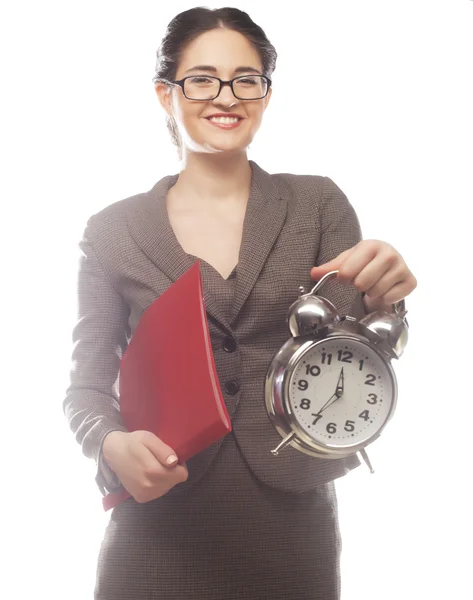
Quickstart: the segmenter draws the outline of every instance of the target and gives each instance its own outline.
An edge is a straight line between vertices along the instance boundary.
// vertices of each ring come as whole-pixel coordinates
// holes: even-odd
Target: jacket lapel
[[[287,202],[280,194],[271,175],[262,169],[254,162],[250,161],[252,172],[251,192],[246,211],[239,257],[235,294],[232,310],[231,320],[233,324],[255,284],[269,254],[284,224],[287,210]]]
[[[207,313],[231,332],[231,323],[235,320],[252,289],[281,230],[286,216],[287,204],[286,200],[280,197],[271,175],[249,160],[252,171],[251,191],[246,210],[236,278],[235,292],[230,321],[209,291],[209,286],[205,285],[205,269],[201,270],[203,279],[204,297]],[[127,217],[129,231],[135,242],[146,255],[173,283],[192,266],[196,259],[185,252],[176,237],[169,221],[166,205],[166,197],[169,190],[178,180],[178,174],[164,177],[154,185],[150,191],[135,197],[135,202]]]
[[[128,214],[128,226],[131,236],[140,248],[155,265],[173,282],[183,275],[195,262],[196,258],[185,252],[176,237],[169,221],[166,205],[166,198],[168,191],[177,181],[179,175],[171,175],[163,178],[149,191],[138,197],[133,209]],[[205,284],[207,269],[201,267],[205,305],[207,313],[227,329],[231,330],[227,317],[209,290],[209,286]]]

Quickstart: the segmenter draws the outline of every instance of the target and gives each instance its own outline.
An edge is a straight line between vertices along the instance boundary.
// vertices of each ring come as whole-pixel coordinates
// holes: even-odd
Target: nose
[[[219,103],[226,106],[231,106],[237,103],[238,99],[234,95],[230,84],[223,84],[219,96],[212,101],[218,105]]]

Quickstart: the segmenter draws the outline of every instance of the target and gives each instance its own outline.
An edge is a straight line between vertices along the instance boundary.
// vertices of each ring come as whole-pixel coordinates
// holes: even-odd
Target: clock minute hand
[[[329,399],[321,408],[318,412],[317,414],[321,414],[327,407],[331,405],[336,398],[337,400],[337,395],[335,392]]]
[[[338,379],[335,392],[324,405],[320,409],[317,414],[320,414],[343,395],[344,387],[344,378],[343,367],[340,374]]]

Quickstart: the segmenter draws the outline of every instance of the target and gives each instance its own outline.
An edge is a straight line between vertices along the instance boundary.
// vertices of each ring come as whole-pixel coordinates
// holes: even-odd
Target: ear
[[[173,116],[172,107],[172,90],[170,86],[163,82],[155,82],[155,91],[158,97],[160,103],[163,108],[169,116]]]
[[[265,100],[264,109],[265,111],[269,103],[272,93],[272,88],[270,88],[267,95],[264,100]]]

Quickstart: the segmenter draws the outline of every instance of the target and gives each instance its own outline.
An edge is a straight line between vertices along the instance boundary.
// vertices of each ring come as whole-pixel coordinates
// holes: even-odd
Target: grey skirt
[[[182,494],[177,486],[163,498],[144,504],[129,500],[113,510],[101,547],[98,561],[95,600],[338,600],[340,595],[339,567],[341,547],[337,514],[337,504],[333,481],[301,495],[284,492],[262,485],[252,474],[240,453],[233,435],[229,434],[210,468],[202,479]]]

